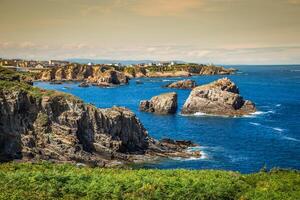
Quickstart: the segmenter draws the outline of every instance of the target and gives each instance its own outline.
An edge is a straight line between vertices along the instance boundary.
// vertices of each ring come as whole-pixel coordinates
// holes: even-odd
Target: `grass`
[[[285,170],[273,170],[269,172],[259,172],[254,174],[244,175],[235,172],[212,170],[148,170],[110,169],[81,167],[81,168],[68,164],[53,164],[45,162],[36,164],[24,163],[8,163],[0,165],[0,199],[208,199],[212,200],[233,199],[299,199],[300,195],[300,175],[299,171]]]
[[[27,73],[17,72],[7,69],[0,67],[0,90],[8,92],[12,92],[21,91],[25,92],[29,95],[33,97],[33,98],[40,99],[44,96],[47,96],[55,98],[55,97],[60,98],[64,98],[75,101],[81,101],[81,100],[74,96],[69,94],[52,90],[47,90],[41,89],[37,87],[34,87],[24,81],[23,80],[27,78],[30,78],[31,74]]]

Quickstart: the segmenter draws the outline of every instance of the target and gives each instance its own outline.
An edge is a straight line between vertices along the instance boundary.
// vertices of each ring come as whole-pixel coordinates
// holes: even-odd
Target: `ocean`
[[[246,99],[253,101],[256,105],[258,111],[252,115],[233,118],[201,115],[193,116],[181,116],[180,111],[191,90],[169,89],[161,87],[171,82],[183,79],[182,77],[170,78],[149,78],[131,79],[129,85],[109,88],[92,87],[86,88],[80,88],[77,83],[66,83],[59,85],[53,85],[46,82],[36,82],[35,86],[47,89],[53,89],[73,94],[86,102],[91,103],[100,108],[105,108],[115,106],[124,106],[134,111],[151,136],[157,139],[168,138],[190,140],[200,145],[202,156],[198,159],[167,159],[152,163],[145,163],[138,166],[144,168],[172,169],[176,168],[195,169],[220,169],[238,171],[242,173],[249,173],[258,171],[264,167],[268,169],[275,167],[285,168],[300,169],[300,65],[277,66],[228,66],[240,70],[235,74],[226,76],[236,83],[240,90],[240,94]],[[179,108],[175,115],[158,115],[140,112],[138,106],[140,101],[162,93],[177,91]],[[208,83],[225,76],[194,76],[189,78],[196,81],[198,85]],[[136,80],[141,80],[142,84],[136,84]]]

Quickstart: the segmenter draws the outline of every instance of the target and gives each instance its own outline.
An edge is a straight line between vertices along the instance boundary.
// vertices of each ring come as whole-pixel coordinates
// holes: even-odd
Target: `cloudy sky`
[[[11,58],[18,57],[28,59],[56,59],[79,58],[106,59],[144,59],[167,60],[180,60],[204,63],[233,64],[289,64],[300,63],[300,0],[0,0],[0,57]]]

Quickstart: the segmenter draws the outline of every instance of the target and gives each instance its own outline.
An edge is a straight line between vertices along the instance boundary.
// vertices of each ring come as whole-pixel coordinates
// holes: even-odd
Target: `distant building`
[[[43,65],[44,64],[39,63],[33,67],[37,69],[43,69],[48,67]]]
[[[49,65],[56,66],[65,66],[69,64],[69,62],[67,61],[53,60],[49,60]]]

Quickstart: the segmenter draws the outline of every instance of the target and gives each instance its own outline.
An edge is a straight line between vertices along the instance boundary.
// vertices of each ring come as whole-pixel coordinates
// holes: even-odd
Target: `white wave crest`
[[[300,142],[300,140],[295,138],[291,137],[284,136],[283,139],[289,140],[297,142]]]
[[[186,161],[199,160],[208,159],[208,155],[204,152],[200,146],[195,146],[197,147],[187,147],[189,148],[185,151],[190,152],[200,151],[201,155],[202,156],[198,157],[192,156],[188,158],[176,157],[171,158],[171,159],[181,161]]]
[[[277,131],[280,132],[284,132],[285,130],[281,128],[277,127],[272,127],[272,129]]]
[[[260,126],[261,124],[260,123],[250,122],[248,123],[256,126]]]

